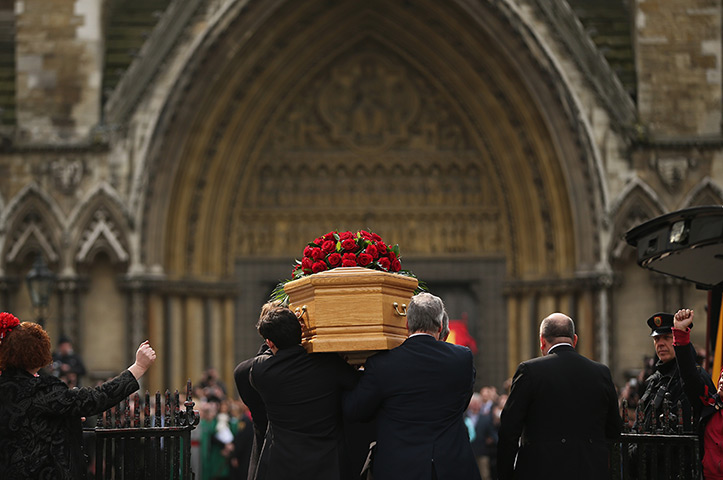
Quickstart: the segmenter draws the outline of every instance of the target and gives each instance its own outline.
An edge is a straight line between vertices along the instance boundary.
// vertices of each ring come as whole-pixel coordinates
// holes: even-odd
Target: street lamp
[[[44,315],[49,303],[50,296],[55,280],[55,275],[49,269],[44,260],[42,255],[38,254],[32,268],[26,276],[26,281],[32,304],[36,312],[36,323],[44,326]]]

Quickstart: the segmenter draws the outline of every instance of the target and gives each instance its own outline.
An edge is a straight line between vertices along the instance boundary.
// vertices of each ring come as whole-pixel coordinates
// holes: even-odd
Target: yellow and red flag
[[[446,341],[458,345],[467,346],[471,350],[473,354],[477,354],[477,345],[475,339],[470,334],[468,328],[468,323],[466,314],[463,314],[463,319],[449,319],[449,325],[450,333]]]

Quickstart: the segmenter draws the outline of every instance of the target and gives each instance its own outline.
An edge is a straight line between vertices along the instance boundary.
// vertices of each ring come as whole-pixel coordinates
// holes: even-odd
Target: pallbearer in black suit
[[[543,356],[520,364],[514,376],[509,396],[502,413],[498,445],[498,474],[500,480],[552,479],[561,480],[600,480],[609,478],[609,456],[607,441],[619,436],[621,428],[616,392],[608,367],[579,355],[575,350],[577,340],[572,319],[562,313],[554,313],[543,320],[540,329],[540,346]]]
[[[472,394],[475,376],[472,353],[469,349],[438,340],[443,325],[444,305],[439,298],[426,292],[413,297],[407,310],[407,325],[410,335],[403,344],[389,351],[378,353],[367,359],[363,376],[353,391],[345,396],[344,411],[348,418],[355,421],[377,418],[377,447],[372,466],[374,479],[455,480],[479,479],[479,474],[470,443],[463,416]]]
[[[262,352],[251,361],[242,362],[234,372],[236,383],[242,398],[247,404],[254,403],[256,391],[262,401],[262,410],[250,408],[254,422],[263,422],[264,418],[257,418],[257,412],[265,410],[268,422],[264,440],[254,478],[258,480],[335,480],[353,478],[344,446],[341,410],[341,392],[354,386],[358,378],[357,372],[336,353],[322,353],[308,354],[301,345],[301,326],[295,314],[286,307],[274,307],[260,318],[257,328],[272,354]]]

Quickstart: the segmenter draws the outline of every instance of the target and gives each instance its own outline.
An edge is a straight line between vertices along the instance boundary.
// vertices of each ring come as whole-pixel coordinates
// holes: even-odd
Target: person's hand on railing
[[[692,326],[694,315],[694,311],[690,309],[679,309],[674,316],[674,328],[682,331],[686,331]]]
[[[128,370],[133,374],[136,379],[140,379],[154,362],[156,358],[156,354],[152,347],[150,346],[149,341],[145,340],[139,347],[136,353],[136,360],[134,364],[130,366]]]

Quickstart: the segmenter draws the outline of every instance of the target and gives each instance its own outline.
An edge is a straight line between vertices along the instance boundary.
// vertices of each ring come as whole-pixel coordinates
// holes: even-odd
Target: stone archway
[[[511,364],[530,354],[530,325],[545,308],[573,309],[584,318],[579,327],[587,332],[592,352],[594,286],[570,286],[581,271],[599,263],[599,241],[595,232],[601,201],[596,174],[567,101],[551,83],[554,73],[545,69],[504,17],[491,5],[474,6],[428,0],[411,5],[392,2],[250,2],[200,53],[181,103],[168,106],[167,122],[152,151],[143,231],[145,264],[161,264],[170,279],[222,281],[251,271],[234,272],[236,261],[246,259],[269,263],[298,256],[305,242],[330,229],[368,228],[401,245],[405,256],[414,262],[504,259],[505,271],[498,280],[507,284],[507,305],[501,295],[494,314],[508,319],[493,348]],[[256,342],[250,327],[237,328],[236,348],[248,353]],[[237,315],[247,324],[258,305],[246,304],[242,293]],[[187,292],[177,307],[185,312],[204,310],[201,304],[186,310]],[[554,284],[552,291],[538,286]]]

